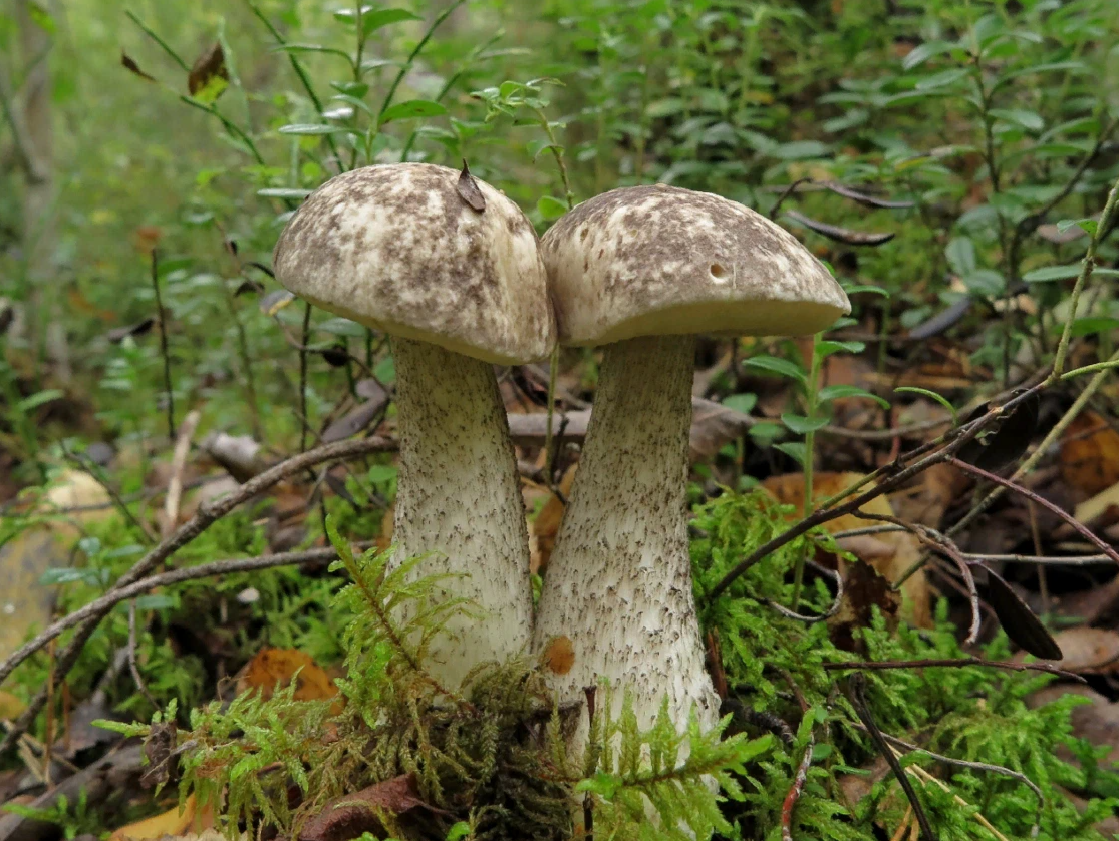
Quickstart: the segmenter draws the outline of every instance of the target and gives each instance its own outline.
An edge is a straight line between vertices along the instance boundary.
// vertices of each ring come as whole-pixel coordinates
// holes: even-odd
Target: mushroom
[[[615,189],[582,203],[557,222],[541,240],[561,343],[570,346],[607,345],[580,464],[545,577],[534,637],[535,649],[547,653],[556,645],[575,658],[569,670],[551,677],[560,702],[580,700],[583,687],[608,678],[617,704],[623,691],[630,693],[639,727],[650,728],[667,693],[669,713],[682,728],[694,706],[701,727],[710,727],[718,721],[719,703],[706,667],[692,592],[685,497],[691,388],[696,334],[797,336],[819,332],[851,308],[838,282],[792,235],[741,204],[719,196],[659,184]]]
[[[483,619],[457,611],[431,647],[428,669],[448,690],[455,690],[478,664],[524,652],[531,638],[532,610],[527,529],[514,452],[493,365],[521,364],[548,356],[556,338],[537,235],[517,205],[495,188],[463,171],[422,163],[365,166],[333,177],[308,197],[291,219],[275,247],[274,266],[277,281],[312,304],[392,336],[399,456],[394,522],[395,567],[408,558],[433,554],[417,567],[415,575],[466,574],[440,588],[438,598],[467,597],[485,612]]]

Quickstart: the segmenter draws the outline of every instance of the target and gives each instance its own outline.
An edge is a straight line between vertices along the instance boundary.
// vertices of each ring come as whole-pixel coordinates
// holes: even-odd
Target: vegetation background
[[[661,181],[737,199],[793,230],[848,287],[856,312],[818,342],[706,342],[697,361],[698,394],[713,401],[693,443],[692,500],[697,504],[696,593],[709,594],[751,550],[780,534],[786,514],[743,494],[768,477],[799,475],[781,500],[806,510],[837,489],[822,471],[868,473],[947,429],[949,419],[1049,376],[1039,409],[976,464],[1046,476],[1029,486],[1113,541],[1104,517],[1119,479],[1119,447],[1090,452],[1093,479],[1069,469],[1067,429],[1118,435],[1115,384],[1115,182],[1119,172],[1119,7],[1113,0],[782,0],[538,0],[403,1],[367,6],[279,0],[3,0],[0,16],[0,569],[50,588],[49,599],[21,598],[4,656],[55,616],[88,603],[196,510],[196,498],[167,509],[160,494],[176,481],[196,490],[229,473],[244,481],[269,460],[367,431],[391,432],[392,361],[382,337],[294,301],[269,278],[271,248],[299,199],[337,171],[380,161],[425,160],[469,168],[519,202],[541,233],[573,203],[617,186]],[[375,540],[395,489],[391,456],[370,451],[348,469],[300,475],[176,550],[175,567],[288,550],[320,551],[318,568],[291,566],[179,583],[115,608],[64,668],[52,647],[23,662],[1,698],[36,739],[23,744],[23,765],[49,767],[60,730],[77,740],[56,755],[87,762],[107,743],[76,726],[70,714],[147,721],[175,699],[182,729],[217,726],[189,716],[261,649],[296,649],[324,667],[346,660],[348,625],[361,608],[336,599],[339,579],[322,571],[325,513],[350,541]],[[849,657],[826,627],[759,612],[787,598],[804,544],[794,541],[711,598],[703,622],[720,635],[732,700],[797,732],[738,716],[731,730],[759,739],[775,727],[780,737],[761,760],[743,750],[717,758],[744,785],[740,800],[704,826],[744,837],[897,838],[919,830],[911,808],[887,775],[865,796],[844,798],[837,781],[878,755],[824,664]],[[1027,701],[1050,676],[935,670],[868,675],[880,726],[939,752],[1024,773],[1045,793],[1040,819],[1034,790],[1014,777],[925,761],[953,790],[923,789],[941,838],[1097,838],[1119,795],[1104,738],[1074,733],[1070,698],[1035,710]],[[1029,611],[985,610],[981,648],[961,647],[970,606],[939,571],[946,600],[914,630],[867,608],[852,624],[867,659],[1007,658],[1041,622]],[[986,526],[973,526],[980,491],[945,474],[918,492],[938,513],[903,518],[951,533],[969,556],[1069,554],[1068,530],[1004,499]],[[1115,633],[1106,604],[1061,611],[1059,595],[1111,590],[1112,568],[1012,566],[1008,576],[1050,629]],[[154,807],[150,793],[77,806],[49,788],[13,833],[50,818],[56,833],[102,832]],[[90,472],[108,520],[69,510],[67,532],[42,504],[76,466]],[[543,519],[575,450],[561,447],[556,461],[527,436],[521,453],[539,489],[531,514]],[[577,410],[594,395],[595,353],[563,352],[556,382],[561,408]],[[516,371],[504,383],[512,412],[541,413],[547,366]],[[1066,671],[1091,673],[1098,704],[1117,698],[1107,657]],[[356,779],[319,781],[316,797],[383,781],[367,768]],[[804,755],[812,760],[795,819],[782,810]],[[601,779],[591,789],[605,815],[619,794]],[[31,540],[44,523],[67,538],[63,549]],[[220,732],[230,739],[262,714],[255,707]],[[806,597],[822,611],[830,600],[822,577]],[[231,453],[208,434],[252,437]],[[187,466],[171,452],[197,430]],[[83,505],[90,497],[77,493],[54,506]]]

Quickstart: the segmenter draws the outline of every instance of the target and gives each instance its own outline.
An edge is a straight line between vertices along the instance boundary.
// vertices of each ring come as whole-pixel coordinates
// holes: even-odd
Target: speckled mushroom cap
[[[276,279],[295,294],[328,311],[397,336],[429,342],[465,355],[499,364],[518,364],[547,357],[555,344],[555,326],[547,291],[546,275],[535,230],[516,204],[488,183],[472,178],[484,202],[484,211],[469,185],[460,193],[460,171],[423,162],[366,166],[335,176],[306,198],[283,232],[272,256]]]
[[[549,274],[550,287],[561,343],[571,346],[599,345],[650,335],[716,334],[794,336],[818,332],[851,310],[847,296],[828,270],[789,233],[743,205],[714,194],[658,184],[615,189],[581,203],[561,219],[543,237],[541,249]]]

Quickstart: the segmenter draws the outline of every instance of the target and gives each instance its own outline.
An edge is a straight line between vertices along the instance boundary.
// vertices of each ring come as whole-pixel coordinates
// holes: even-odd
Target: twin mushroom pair
[[[479,664],[570,641],[574,662],[563,674],[550,673],[560,702],[583,700],[583,689],[606,677],[617,692],[629,691],[640,726],[650,726],[667,694],[670,714],[682,726],[693,706],[704,729],[716,723],[720,706],[705,664],[692,593],[685,498],[693,357],[696,334],[789,336],[816,333],[850,310],[846,295],[830,273],[791,235],[752,211],[720,196],[661,185],[619,188],[586,201],[558,221],[540,241],[524,213],[500,191],[464,172],[425,163],[375,165],[338,175],[309,196],[288,224],[275,249],[276,279],[306,301],[393,336],[400,454],[394,526],[397,560],[433,552],[418,574],[463,573],[447,590],[478,603],[484,618],[456,617],[427,667],[451,689]],[[533,617],[526,522],[516,462],[493,366],[542,360],[552,351],[558,336],[564,346],[606,346],[581,462],[546,574],[538,611]]]

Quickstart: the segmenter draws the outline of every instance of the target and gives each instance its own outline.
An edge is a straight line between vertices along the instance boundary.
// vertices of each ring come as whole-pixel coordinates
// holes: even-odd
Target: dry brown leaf
[[[305,824],[299,837],[303,841],[343,841],[361,836],[364,832],[381,833],[384,829],[378,817],[378,812],[399,815],[424,804],[419,796],[413,775],[405,774],[376,784],[354,793],[341,796],[327,804],[319,815],[312,818]]]
[[[869,563],[856,563],[848,566],[844,576],[844,588],[838,612],[827,620],[829,636],[835,646],[843,651],[863,653],[858,629],[871,626],[874,607],[884,616],[891,630],[896,626],[899,597],[890,587],[890,582]]]
[[[558,675],[566,675],[575,663],[575,653],[572,641],[566,636],[560,636],[553,639],[546,648],[542,656],[543,665],[551,672]]]
[[[394,508],[394,503],[386,509],[382,517],[380,532],[375,539],[376,545],[380,551],[384,551],[388,549],[392,542],[393,530]]]
[[[1119,481],[1076,506],[1074,514],[1075,518],[1081,523],[1089,526],[1106,517],[1113,520],[1114,509],[1119,509]]]
[[[911,522],[938,529],[950,505],[957,501],[970,484],[967,474],[950,464],[941,463],[933,465],[921,473],[918,484],[892,495],[891,502],[900,517]]]
[[[0,690],[0,720],[11,720],[16,718],[24,710],[25,706],[21,700],[7,691]]]
[[[876,539],[891,546],[894,550],[889,557],[863,558],[889,581],[897,580],[919,558],[919,545],[915,537],[907,532],[897,531],[874,535]],[[901,588],[903,599],[903,615],[907,621],[918,627],[931,627],[930,590],[923,570],[918,570],[905,581]],[[803,517],[804,477],[802,473],[771,477],[761,485],[780,502],[795,506],[795,518]],[[814,474],[813,499],[818,503],[860,481],[864,475],[856,473],[821,472]],[[825,526],[832,533],[875,525],[875,521],[867,521],[850,514],[829,521]],[[893,516],[894,512],[888,499],[881,495],[862,507],[867,513]]]
[[[1054,638],[1064,654],[1064,658],[1059,661],[1048,661],[1063,670],[1079,674],[1105,674],[1119,671],[1119,632],[1085,627],[1078,627],[1058,633]],[[1020,661],[1025,657],[1024,653],[1019,653],[1014,659]]]
[[[1062,436],[1060,455],[1061,476],[1065,483],[1085,497],[1090,497],[1103,491],[1119,482],[1119,433],[1112,429],[1100,415],[1091,411],[1085,411],[1078,415],[1071,423]]]
[[[40,498],[36,511],[46,514],[76,507],[106,506],[89,510],[74,511],[52,517],[48,522],[25,530],[0,546],[0,643],[0,657],[7,656],[20,645],[31,628],[44,626],[50,621],[55,594],[54,588],[40,585],[41,576],[50,568],[70,566],[71,560],[70,548],[80,535],[80,524],[108,516],[113,513],[107,492],[89,473],[71,470],[61,474]]]
[[[338,690],[332,679],[304,653],[297,650],[281,649],[262,649],[239,674],[237,686],[238,694],[258,690],[265,699],[271,698],[278,686],[286,688],[295,676],[297,683],[293,698],[298,701],[322,700],[337,697]],[[340,708],[339,700],[334,711]]]
[[[152,839],[161,839],[167,836],[182,836],[189,831],[194,834],[201,833],[212,828],[214,824],[213,810],[208,807],[199,811],[196,806],[195,796],[191,794],[187,799],[182,810],[176,805],[166,812],[119,828],[110,835],[109,841],[148,841]]]
[[[535,518],[529,525],[530,545],[530,572],[543,574],[552,553],[564,510],[564,504],[556,494],[549,493],[547,500]],[[569,497],[577,465],[573,463],[563,475],[558,488],[565,498]]]

